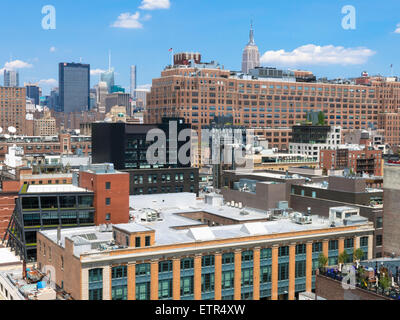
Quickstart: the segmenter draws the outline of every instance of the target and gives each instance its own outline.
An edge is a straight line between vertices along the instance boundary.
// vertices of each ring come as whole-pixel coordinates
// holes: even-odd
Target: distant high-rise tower
[[[59,96],[60,110],[66,113],[88,110],[90,105],[90,98],[89,94],[90,86],[90,65],[78,63],[59,63]]]
[[[34,104],[37,105],[40,103],[39,98],[41,95],[41,90],[38,84],[25,83],[24,85],[26,88],[26,96],[31,99],[34,100]]]
[[[108,71],[105,72],[101,74],[100,80],[101,82],[105,82],[107,83],[108,93],[112,93],[112,88],[115,84],[115,81],[114,68],[111,67],[111,54],[109,51],[109,66]]]
[[[131,76],[130,80],[131,82],[130,93],[133,100],[136,100],[136,96],[137,82],[137,69],[135,65],[132,65],[131,68]]]
[[[248,43],[243,52],[242,67],[242,72],[246,74],[248,74],[250,70],[260,66],[260,55],[259,50],[255,43],[254,38],[254,33],[253,26],[251,23],[250,36],[249,43]]]
[[[18,71],[10,70],[4,70],[4,86],[7,87],[19,87],[19,75]]]

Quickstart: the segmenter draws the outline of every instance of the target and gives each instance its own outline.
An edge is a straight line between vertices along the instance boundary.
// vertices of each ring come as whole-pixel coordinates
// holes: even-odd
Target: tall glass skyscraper
[[[66,113],[89,110],[90,105],[90,64],[70,63],[59,63],[59,96],[60,110]]]
[[[136,96],[137,82],[137,67],[134,65],[132,65],[130,75],[131,73],[130,82],[131,82],[130,93],[133,100],[136,100]]]
[[[4,70],[4,86],[7,87],[19,87],[19,75],[18,71],[10,70]]]
[[[101,82],[105,82],[107,83],[108,93],[112,93],[112,88],[115,84],[114,70],[115,69],[111,68],[109,70],[101,74],[100,80]]]

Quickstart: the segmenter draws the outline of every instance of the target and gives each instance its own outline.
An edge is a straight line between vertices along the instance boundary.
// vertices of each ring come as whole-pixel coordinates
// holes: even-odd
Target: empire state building
[[[260,55],[259,50],[255,43],[254,38],[254,33],[253,26],[251,25],[249,42],[245,48],[243,52],[242,67],[242,72],[246,74],[248,74],[250,69],[253,69],[260,66]]]

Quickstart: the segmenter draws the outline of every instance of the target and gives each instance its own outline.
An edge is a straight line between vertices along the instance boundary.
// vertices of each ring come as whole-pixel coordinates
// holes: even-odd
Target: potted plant
[[[349,256],[346,250],[345,250],[339,255],[338,259],[339,265],[339,272],[343,271],[342,270],[342,265],[346,263],[347,263]]]
[[[321,252],[318,258],[318,262],[320,273],[323,273],[324,269],[326,266],[328,262],[328,258],[322,253]]]

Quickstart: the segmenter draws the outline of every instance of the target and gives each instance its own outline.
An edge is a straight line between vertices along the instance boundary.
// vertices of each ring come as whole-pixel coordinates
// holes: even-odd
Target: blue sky
[[[172,47],[176,51],[197,51],[202,53],[204,61],[216,60],[228,69],[240,70],[242,51],[248,40],[250,19],[254,20],[256,42],[262,56],[268,51],[262,60],[265,65],[312,70],[317,76],[338,77],[358,76],[365,69],[371,74],[390,75],[390,64],[396,76],[400,74],[399,50],[400,46],[400,33],[395,32],[400,21],[400,0],[281,0],[277,1],[263,0],[199,0],[195,2],[188,0],[36,0],[2,0],[2,9],[0,13],[0,69],[11,65],[19,67],[21,81],[41,82],[46,94],[51,86],[57,85],[59,62],[79,62],[90,63],[92,69],[108,69],[108,50],[112,51],[112,64],[116,71],[116,82],[129,89],[129,68],[133,63],[138,66],[138,85],[150,84],[152,79],[159,76],[161,71],[171,61],[168,49]],[[56,8],[56,30],[42,30],[42,7],[50,4]],[[352,5],[356,11],[356,30],[346,30],[342,28],[342,8],[346,5]],[[99,77],[93,74],[91,85],[97,83]],[[18,59],[18,63],[9,63]]]

